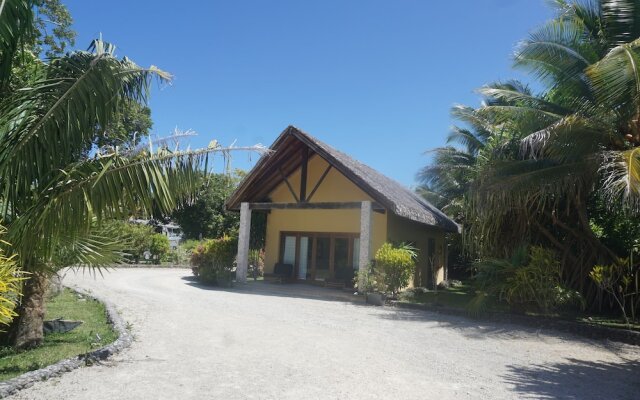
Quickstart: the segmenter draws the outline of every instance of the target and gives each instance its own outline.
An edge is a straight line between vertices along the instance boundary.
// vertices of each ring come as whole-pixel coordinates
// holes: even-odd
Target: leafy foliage
[[[639,302],[638,298],[640,294],[638,282],[638,275],[640,271],[629,263],[629,259],[623,259],[608,265],[596,265],[590,273],[590,276],[602,290],[606,292],[614,299],[620,310],[627,325],[631,324],[630,323],[629,313],[631,316],[631,320],[636,321],[636,311]]]
[[[474,284],[476,288],[476,296],[472,301],[470,305],[472,311],[477,312],[481,310],[487,300],[493,298],[506,303],[511,307],[522,311],[529,310],[539,311],[547,314],[567,304],[580,304],[580,298],[579,294],[564,287],[561,282],[561,275],[560,264],[556,259],[556,254],[551,250],[533,246],[529,249],[520,246],[509,259],[488,259],[476,263],[475,268]]]
[[[125,149],[134,148],[140,143],[142,139],[148,136],[153,125],[150,108],[137,102],[126,101],[122,103],[113,121],[102,130],[98,132],[94,146],[100,148],[109,147],[114,149],[118,146]]]
[[[145,253],[148,252],[152,255],[152,260],[157,263],[170,252],[170,246],[168,238],[164,235],[156,232],[152,226],[115,220],[102,223],[101,232],[104,236],[110,237],[119,244],[121,255],[127,260],[137,263],[145,259]]]
[[[14,257],[7,257],[1,249],[0,252],[0,325],[8,326],[16,315],[15,309],[21,294],[21,288],[24,274],[19,270]]]
[[[357,276],[353,277],[354,286],[360,293],[372,293],[376,292],[383,293],[387,292],[387,286],[385,283],[385,275],[381,269],[377,269],[370,265],[367,269],[359,270]]]
[[[191,263],[194,273],[200,281],[206,284],[225,286],[231,285],[235,268],[235,259],[237,252],[237,237],[226,236],[221,238],[206,240],[193,250],[191,257]]]
[[[35,54],[39,54],[43,49],[47,58],[57,57],[62,55],[71,47],[75,45],[76,32],[71,29],[73,21],[72,17],[65,5],[59,0],[35,0],[36,20],[35,18],[36,34],[34,41]]]
[[[640,23],[640,2],[605,0],[581,1],[558,0],[551,3],[555,16],[533,31],[516,49],[513,66],[522,70],[543,89],[537,94],[518,82],[490,84],[479,89],[483,102],[479,108],[456,107],[452,113],[463,125],[454,129],[455,146],[436,150],[433,162],[420,172],[426,198],[439,199],[444,210],[464,225],[463,248],[470,258],[494,260],[514,253],[523,241],[554,250],[560,263],[561,281],[571,288],[579,290],[596,309],[602,302],[601,290],[588,275],[594,265],[609,265],[630,253],[629,245],[637,240],[636,221],[640,210],[640,66],[640,46],[638,30]]]
[[[407,244],[401,244],[396,247],[389,243],[385,243],[377,251],[375,255],[375,268],[380,270],[386,290],[395,296],[399,293],[401,289],[408,286],[415,270],[415,262],[417,255],[416,250]]]
[[[125,218],[134,212],[149,216],[155,213],[170,214],[177,204],[189,200],[197,187],[197,178],[212,152],[227,156],[231,150],[263,150],[261,146],[229,149],[213,143],[206,148],[193,151],[181,151],[164,145],[129,151],[115,149],[88,151],[97,140],[95,127],[108,127],[116,121],[123,104],[134,103],[145,104],[153,81],[167,82],[172,76],[154,66],[142,68],[129,59],[116,57],[114,46],[101,40],[93,41],[88,51],[73,51],[46,61],[34,60],[34,68],[28,70],[28,85],[12,90],[8,89],[14,75],[12,68],[19,49],[29,45],[36,26],[33,9],[37,5],[60,3],[23,0],[5,0],[0,8],[0,189],[0,217],[7,225],[7,238],[13,245],[8,251],[18,255],[17,260],[22,270],[31,273],[25,283],[25,294],[19,307],[14,338],[16,345],[30,347],[39,345],[43,340],[41,331],[44,283],[47,274],[59,267],[58,258],[61,248],[68,249],[63,256],[66,263],[94,267],[105,260],[96,245],[101,243],[92,233],[97,223],[110,218]]]
[[[227,235],[233,236],[237,234],[239,227],[239,212],[227,211],[225,203],[245,175],[244,171],[236,170],[231,174],[208,174],[200,178],[201,183],[197,193],[192,201],[182,205],[172,214],[172,219],[180,225],[187,239],[218,238]],[[258,249],[263,248],[266,234],[266,213],[253,213],[251,218],[250,241],[251,248]]]
[[[264,275],[265,252],[263,248],[259,249],[251,249],[249,252],[248,263],[249,261],[248,274],[256,280],[260,277]]]
[[[193,202],[179,207],[171,216],[182,229],[186,238],[190,239],[213,238],[218,238],[226,235],[230,235],[237,231],[239,224],[239,213],[226,211],[225,202],[235,188],[238,181],[237,174],[231,176],[224,174],[211,174],[200,179],[200,186]]]

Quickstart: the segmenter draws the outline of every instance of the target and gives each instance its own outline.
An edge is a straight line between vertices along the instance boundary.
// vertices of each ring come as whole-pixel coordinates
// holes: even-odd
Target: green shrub
[[[144,260],[144,255],[145,251],[149,251],[151,244],[151,236],[155,234],[152,226],[136,224],[125,222],[120,222],[120,233],[122,241],[126,244],[126,248],[125,252],[128,258],[135,263],[137,263],[141,260]]]
[[[510,259],[488,259],[475,263],[476,273],[474,280],[476,295],[470,305],[471,311],[477,312],[486,306],[486,300],[491,298],[507,303],[511,308],[523,311],[537,311],[548,313],[568,304],[581,304],[581,296],[576,292],[568,289],[562,285],[561,278],[560,262],[555,258],[556,254],[551,250],[540,247],[531,247],[528,251],[526,247],[522,247],[515,251]]]
[[[265,253],[263,249],[252,249],[249,253],[249,262],[248,273],[255,281],[259,277],[263,276],[264,272],[264,265]]]
[[[171,263],[175,265],[188,265],[190,261],[191,255],[193,251],[201,242],[197,240],[187,240],[180,243],[177,248],[171,250],[162,257],[162,261]]]
[[[138,224],[125,221],[115,220],[103,222],[100,233],[107,237],[113,238],[122,244],[122,249],[125,258],[128,262],[137,263],[141,261],[145,261],[145,252],[149,252],[152,255],[150,260],[156,263],[167,260],[170,250],[170,243],[168,237],[160,233],[156,233],[153,227],[149,225]]]
[[[387,289],[384,273],[379,269],[375,269],[370,265],[367,269],[358,271],[357,275],[353,278],[354,288],[356,288],[359,293],[368,293],[379,292],[384,293]]]
[[[15,309],[21,293],[23,274],[18,268],[13,257],[6,257],[4,253],[0,249],[0,325],[8,326],[16,315]]]
[[[193,251],[203,242],[199,240],[189,239],[190,240],[186,240],[181,243],[180,242],[179,249],[180,249],[190,256]]]
[[[159,233],[155,233],[150,236],[149,241],[149,251],[153,256],[154,262],[159,263],[170,251],[170,244],[169,240],[167,236]]]
[[[203,242],[193,250],[190,261],[193,268],[194,275],[202,282],[208,284],[222,286],[226,286],[231,285],[235,268],[235,260],[237,252],[237,238],[233,237],[223,237],[223,238],[207,240]]]
[[[415,270],[415,265],[416,253],[415,249],[408,245],[402,244],[396,247],[389,243],[385,243],[376,253],[375,258],[376,268],[382,276],[387,291],[396,296],[402,288],[407,287]]]
[[[615,263],[608,265],[596,265],[590,273],[590,277],[597,285],[602,290],[611,296],[618,306],[627,325],[629,325],[631,320],[636,320],[636,297],[640,294],[637,289],[638,283],[638,272],[633,267],[632,263],[627,259],[620,259]],[[626,310],[630,311],[631,316]]]

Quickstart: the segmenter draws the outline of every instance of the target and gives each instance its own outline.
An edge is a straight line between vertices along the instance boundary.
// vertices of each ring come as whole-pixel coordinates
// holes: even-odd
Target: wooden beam
[[[309,148],[304,146],[302,150],[301,176],[300,187],[300,202],[306,202],[307,180],[308,170]]]
[[[313,196],[328,174],[332,168],[333,167],[330,163],[323,173],[314,187],[312,191],[308,197],[306,201],[310,201]]]
[[[278,168],[279,174],[280,172],[281,177],[284,181],[290,192],[294,198],[297,203],[301,202],[300,201],[300,200],[293,189],[292,185],[290,183],[287,178],[284,174],[281,168]]]
[[[250,209],[255,210],[289,209],[318,209],[322,210],[343,209],[360,209],[363,202],[328,202],[310,203],[250,203],[249,205]],[[372,203],[372,209],[377,212],[382,213],[386,211],[380,204]]]

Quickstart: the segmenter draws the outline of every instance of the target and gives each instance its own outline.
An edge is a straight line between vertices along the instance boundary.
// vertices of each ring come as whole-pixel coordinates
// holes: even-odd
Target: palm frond
[[[67,267],[78,268],[88,268],[94,271],[100,272],[104,269],[111,267],[122,262],[125,255],[123,251],[125,244],[112,238],[119,236],[116,234],[109,236],[99,233],[94,230],[83,236],[66,237],[62,237],[54,255],[51,263],[48,267],[56,271]]]
[[[604,106],[614,108],[627,117],[634,115],[637,111],[640,104],[640,39],[632,42],[615,47],[601,60],[587,69],[586,73],[590,80],[597,98]]]
[[[532,33],[529,38],[521,43],[516,51],[514,66],[520,68],[524,68],[543,81],[549,81],[555,83],[573,79],[579,79],[579,75],[583,72],[585,68],[598,60],[598,52],[590,46],[590,42],[583,41],[585,28],[578,20],[556,19],[550,21]]]
[[[486,97],[502,100],[503,104],[506,105],[522,106],[534,108],[539,110],[542,112],[547,112],[554,116],[558,116],[567,115],[571,111],[559,105],[528,93],[524,93],[518,90],[501,88],[494,85],[486,85],[477,90],[479,93]],[[489,106],[499,107],[501,104],[492,104]]]
[[[605,34],[611,47],[625,44],[640,37],[640,4],[635,0],[600,0],[601,10]]]
[[[453,126],[447,138],[447,143],[457,143],[465,147],[468,153],[475,154],[483,148],[486,137],[483,132],[479,135],[467,129],[462,128],[457,126]]]
[[[51,180],[50,173],[60,170],[90,147],[97,127],[107,125],[117,113],[119,101],[125,99],[136,101],[145,101],[149,83],[154,78],[165,80],[170,76],[155,67],[141,68],[127,59],[119,60],[107,53],[76,52],[53,61],[42,71],[42,75],[32,87],[22,89],[0,104],[0,175],[4,179],[2,197],[12,204],[18,205],[34,187]]]
[[[555,207],[562,199],[570,198],[592,186],[597,177],[597,165],[592,158],[570,162],[560,162],[548,159],[513,160],[496,162],[489,167],[482,171],[482,179],[474,184],[474,193],[478,209],[489,210],[492,214],[498,209],[506,210],[525,209],[532,213],[550,207]]]
[[[521,143],[521,152],[523,157],[536,159],[545,158],[553,159],[559,162],[570,162],[592,156],[613,143],[615,139],[615,134],[603,124],[574,114],[566,117],[551,125],[524,138]]]
[[[0,89],[5,87],[9,80],[15,55],[19,48],[22,40],[32,32],[33,28],[33,10],[34,2],[31,0],[0,0]]]
[[[216,146],[193,151],[172,152],[162,148],[154,154],[142,154],[130,159],[116,153],[74,163],[53,177],[36,197],[36,201],[9,226],[10,239],[23,259],[27,257],[48,260],[61,237],[73,239],[85,237],[90,231],[93,219],[100,221],[105,218],[120,218],[128,216],[131,210],[139,210],[151,216],[156,207],[164,214],[169,213],[179,202],[188,201],[197,190],[200,183],[201,171],[210,155],[215,153],[225,155],[232,151],[254,151],[263,153],[267,150],[262,146],[224,148]]]
[[[606,203],[612,206],[622,204],[627,208],[636,211],[640,210],[640,148],[636,148],[624,151],[612,151],[604,153],[603,158],[603,162],[600,168],[600,172],[603,177],[602,191],[607,202]]]

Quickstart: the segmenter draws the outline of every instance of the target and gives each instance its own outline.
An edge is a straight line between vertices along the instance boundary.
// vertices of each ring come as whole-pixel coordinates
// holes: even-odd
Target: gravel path
[[[104,278],[69,274],[64,281],[110,298],[131,326],[136,339],[131,348],[101,365],[79,369],[16,394],[15,399],[339,399],[361,398],[374,399],[518,399],[522,398],[617,399],[637,399],[640,394],[640,349],[615,343],[585,340],[577,337],[504,324],[484,323],[426,312],[372,307],[339,299],[341,292],[302,285],[250,284],[245,287],[228,290],[204,289],[192,283],[189,270],[122,269],[106,273]]]

